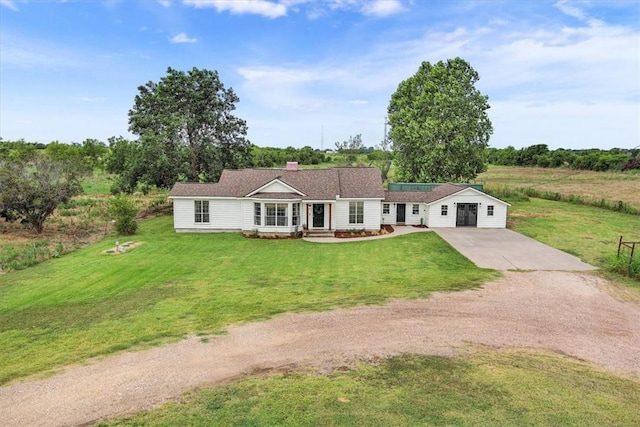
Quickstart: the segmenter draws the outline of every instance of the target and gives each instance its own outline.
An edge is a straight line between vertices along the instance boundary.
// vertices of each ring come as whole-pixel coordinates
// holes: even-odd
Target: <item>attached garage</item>
[[[507,211],[509,204],[485,193],[476,186],[464,184],[432,184],[405,183],[401,184],[390,184],[390,190],[384,193],[382,224],[423,224],[431,228],[475,227],[480,228],[506,228]]]

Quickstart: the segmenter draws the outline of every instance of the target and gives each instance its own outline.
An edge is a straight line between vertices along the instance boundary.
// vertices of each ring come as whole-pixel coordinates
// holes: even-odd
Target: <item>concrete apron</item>
[[[581,261],[579,258],[508,229],[483,229],[463,227],[459,228],[438,228],[432,230],[479,267],[500,270],[551,270],[584,271],[595,270],[597,268]]]

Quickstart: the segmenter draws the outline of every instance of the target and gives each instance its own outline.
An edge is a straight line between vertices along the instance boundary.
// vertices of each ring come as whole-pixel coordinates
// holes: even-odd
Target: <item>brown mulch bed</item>
[[[382,225],[380,230],[367,231],[363,230],[345,231],[335,231],[335,238],[346,238],[369,237],[393,233],[394,229],[391,225]]]

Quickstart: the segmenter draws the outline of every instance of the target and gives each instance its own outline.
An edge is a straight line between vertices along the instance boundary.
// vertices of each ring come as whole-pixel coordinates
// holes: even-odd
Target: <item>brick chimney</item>
[[[287,162],[286,165],[286,170],[289,171],[297,171],[298,169],[298,162]]]

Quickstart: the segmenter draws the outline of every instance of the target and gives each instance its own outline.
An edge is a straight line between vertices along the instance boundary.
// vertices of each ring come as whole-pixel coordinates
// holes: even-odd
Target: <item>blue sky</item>
[[[248,122],[250,142],[262,146],[334,148],[334,143],[360,133],[366,146],[377,145],[383,138],[387,104],[399,83],[414,74],[422,61],[436,62],[459,56],[468,61],[481,75],[477,87],[489,97],[494,132],[489,145],[522,147],[545,142],[551,148],[632,148],[640,145],[640,1],[550,1],[304,0],[150,0],[38,1],[0,0],[0,136],[6,140],[81,142],[87,138],[129,137],[127,118],[139,85],[164,77],[168,66],[185,71],[195,67],[217,70],[223,83],[239,95],[236,114]]]

